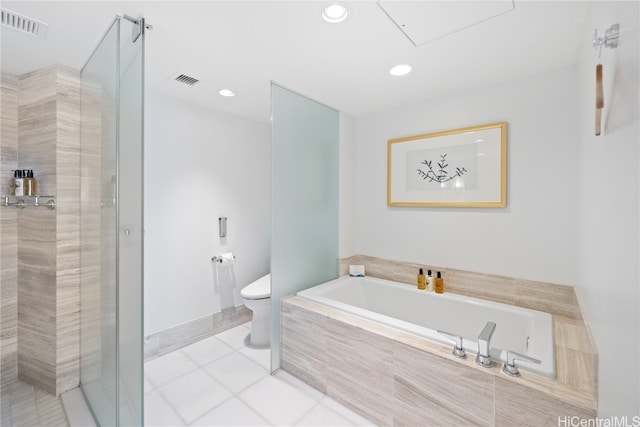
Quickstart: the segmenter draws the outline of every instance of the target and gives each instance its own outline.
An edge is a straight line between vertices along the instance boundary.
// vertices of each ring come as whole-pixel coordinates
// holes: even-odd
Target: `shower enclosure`
[[[143,288],[142,284],[143,206],[143,112],[145,21],[124,16],[116,18],[82,70],[81,101],[81,186],[80,209],[81,247],[81,297],[80,377],[83,393],[99,425],[143,425]]]
[[[123,16],[115,19],[83,69],[81,75],[81,171],[80,222],[81,238],[80,265],[81,297],[80,380],[82,390],[97,422],[101,425],[144,425],[143,354],[143,140],[145,20]],[[273,174],[272,311],[280,313],[280,297],[337,277],[338,255],[338,180],[339,112],[274,84],[272,88],[272,162]],[[280,367],[280,331],[279,316],[274,314],[272,326],[272,372]]]

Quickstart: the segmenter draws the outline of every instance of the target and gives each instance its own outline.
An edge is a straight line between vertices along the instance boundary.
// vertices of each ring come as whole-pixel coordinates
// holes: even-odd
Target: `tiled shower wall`
[[[58,394],[76,386],[79,381],[79,222],[80,73],[63,67],[53,66],[17,77],[2,74],[2,137],[1,192],[6,195],[12,168],[33,169],[38,180],[38,194],[55,196],[57,204],[56,210],[28,207],[21,209],[2,207],[2,245],[0,254],[2,277],[2,384],[13,382],[17,377],[52,394]]]
[[[17,379],[17,340],[18,336],[17,297],[17,213],[15,209],[0,208],[0,359],[0,385],[11,383]],[[1,83],[1,92],[0,163],[0,193],[4,195],[9,192],[8,184],[11,177],[11,170],[17,168],[18,130],[18,79],[14,76],[2,74]]]

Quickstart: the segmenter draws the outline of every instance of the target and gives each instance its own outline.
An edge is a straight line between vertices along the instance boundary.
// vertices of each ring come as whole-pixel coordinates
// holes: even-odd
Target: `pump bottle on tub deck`
[[[437,276],[435,280],[434,281],[435,292],[438,293],[444,293],[444,281],[441,275],[441,272],[437,272]]]

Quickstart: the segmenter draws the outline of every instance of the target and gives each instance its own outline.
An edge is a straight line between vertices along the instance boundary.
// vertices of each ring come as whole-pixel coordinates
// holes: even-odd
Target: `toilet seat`
[[[253,300],[270,298],[271,289],[271,285],[270,274],[264,276],[246,286],[241,290],[241,294],[242,298]]]

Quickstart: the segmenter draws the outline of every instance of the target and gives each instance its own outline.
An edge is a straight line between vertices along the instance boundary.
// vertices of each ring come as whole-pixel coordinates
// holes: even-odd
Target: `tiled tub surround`
[[[493,322],[495,329],[490,338],[490,355],[495,361],[507,361],[507,350],[518,352],[539,360],[538,364],[522,364],[521,368],[550,378],[555,378],[555,357],[553,325],[553,316],[547,313],[450,293],[440,295],[433,292],[426,292],[405,284],[372,277],[351,277],[345,276],[297,293],[301,297],[398,329],[446,346],[453,345],[451,339],[440,334],[439,330],[464,337],[462,344],[467,353],[474,354],[478,352],[477,336],[489,322]]]
[[[522,378],[505,377],[498,365],[488,369],[476,366],[473,355],[464,360],[458,359],[451,355],[451,347],[433,343],[423,338],[385,326],[294,295],[282,301],[282,366],[284,370],[296,376],[332,398],[380,425],[433,425],[450,426],[487,425],[510,426],[514,425],[557,426],[558,417],[575,416],[586,418],[596,417],[595,404],[590,393],[571,385],[581,374],[581,367],[558,363],[558,378],[554,380],[522,371]],[[556,322],[556,331],[564,326]]]
[[[556,349],[556,380],[522,371],[522,378],[507,377],[497,365],[489,369],[477,367],[472,354],[464,361],[451,356],[451,348],[296,296],[283,300],[282,367],[286,370],[333,398],[381,425],[557,425],[559,416],[577,416],[591,418],[596,416],[597,357],[591,336],[582,319],[572,287],[541,283],[537,289],[529,288],[530,299],[525,291],[534,282],[437,268],[432,269],[445,272],[446,290],[550,312],[554,315],[554,329]],[[346,271],[347,264],[364,264],[368,275],[399,281],[413,285],[418,265],[358,256],[342,262],[341,271]],[[483,283],[481,290],[471,288],[473,283]]]

